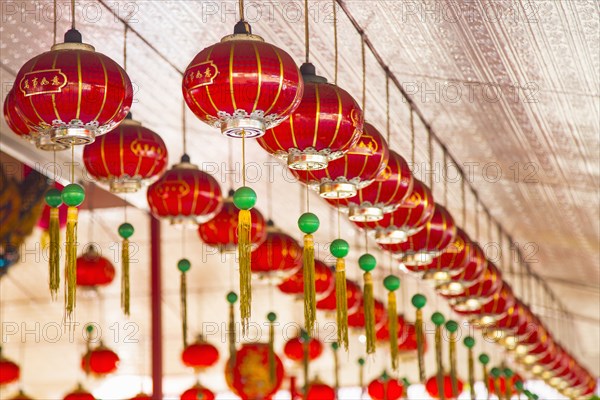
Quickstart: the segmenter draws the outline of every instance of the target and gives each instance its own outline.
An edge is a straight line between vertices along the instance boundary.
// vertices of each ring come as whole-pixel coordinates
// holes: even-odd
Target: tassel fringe
[[[450,369],[450,373],[452,392],[452,396],[455,397],[459,396],[458,389],[457,377],[456,368],[456,344],[457,338],[455,332],[450,334],[449,343],[449,355]]]
[[[229,307],[229,319],[228,336],[229,358],[230,367],[233,368],[235,361],[237,352],[236,347],[236,334],[235,315],[234,304],[230,302]]]
[[[251,249],[251,214],[249,210],[240,210],[238,217],[238,247],[240,282],[240,308],[241,322],[243,335],[245,336],[251,314],[251,304],[252,300],[251,285],[251,267],[250,263]]]
[[[271,383],[274,383],[276,379],[276,367],[275,360],[274,341],[275,337],[274,332],[274,323],[270,321],[269,328],[269,347],[268,356],[269,378]]]
[[[60,238],[59,209],[55,207],[50,208],[49,224],[49,228],[47,233],[49,254],[49,287],[52,299],[56,300],[58,296],[58,291],[60,287]]]
[[[130,271],[129,243],[129,239],[123,239],[122,244],[122,249],[121,258],[122,268],[121,291],[121,307],[126,317],[129,317],[130,313],[130,281],[129,277]]]
[[[374,308],[373,279],[370,272],[366,272],[363,274],[364,282],[363,301],[365,324],[366,346],[366,354],[373,354],[376,349],[376,340]]]
[[[488,387],[489,381],[489,377],[487,367],[486,365],[482,365],[483,378],[484,384],[485,382],[486,387]],[[489,399],[490,397],[490,391],[488,390],[485,391],[487,392],[486,399]]]
[[[438,391],[439,399],[443,400],[445,399],[444,380],[444,376],[442,356],[442,343],[441,338],[442,330],[441,326],[436,326],[435,335],[435,343],[437,371],[436,375]]]
[[[391,291],[388,294],[388,324],[389,328],[390,344],[391,363],[393,371],[397,371],[398,367],[398,328],[397,305],[397,300],[395,292]]]
[[[474,365],[474,360],[473,351],[470,347],[468,350],[468,371],[469,375],[468,375],[470,390],[470,398],[471,400],[475,400],[476,398],[475,387]],[[488,382],[487,381],[487,376],[484,382],[484,383],[487,387]]]
[[[348,319],[347,296],[347,289],[345,267],[345,260],[342,258],[338,258],[336,262],[335,287],[336,293],[336,311],[337,333],[338,343],[344,346],[345,351],[348,351]]]
[[[419,369],[419,377],[420,383],[425,384],[425,378],[424,354],[423,331],[423,314],[421,309],[417,309],[416,312],[415,331],[417,338],[418,365]]]
[[[311,337],[314,333],[314,329],[316,318],[316,300],[315,277],[314,246],[314,240],[312,234],[306,234],[304,237],[303,260],[304,297],[304,306],[305,328]]]
[[[180,297],[181,309],[182,331],[183,347],[186,348],[188,343],[187,340],[188,323],[187,322],[187,280],[185,272],[181,272],[180,281]]]
[[[77,233],[78,211],[77,207],[68,207],[66,234],[66,241],[65,274],[65,322],[71,322],[76,305],[76,269],[77,247]]]

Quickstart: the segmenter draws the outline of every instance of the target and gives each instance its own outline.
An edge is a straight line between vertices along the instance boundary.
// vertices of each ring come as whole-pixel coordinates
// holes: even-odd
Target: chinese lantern
[[[0,346],[0,385],[5,385],[19,380],[20,376],[20,368],[17,364],[10,360],[2,356],[2,349]]]
[[[384,303],[376,299],[374,301],[374,307],[375,329],[378,330],[382,327],[387,323],[387,312]],[[349,327],[354,328],[365,328],[365,317],[364,310],[361,303],[361,305],[356,311],[348,314],[348,323]]]
[[[467,263],[463,270],[458,274],[453,276],[447,281],[440,282],[436,285],[436,289],[442,296],[458,296],[467,288],[477,283],[481,278],[485,269],[487,268],[487,260],[481,248],[477,244],[471,243],[471,252],[468,258]]]
[[[328,163],[327,167],[319,170],[303,171],[293,171],[296,177],[311,188],[318,191],[322,197],[333,199],[346,198],[355,196],[358,190],[371,184],[386,168],[389,156],[388,146],[383,137],[372,124],[365,123],[359,141],[341,157]],[[383,215],[378,215],[379,220]]]
[[[362,306],[362,291],[360,286],[354,282],[350,280],[346,279],[347,310],[349,316],[357,312]],[[318,301],[317,301],[316,305],[317,309],[324,311],[332,311],[336,310],[336,294],[333,290],[329,295]]]
[[[423,229],[408,238],[407,242],[396,244],[379,244],[381,248],[392,253],[401,258],[403,263],[407,266],[413,266],[426,265],[431,263],[435,257],[439,256],[452,242],[456,235],[456,226],[452,217],[446,209],[439,204],[435,204],[435,210],[431,220],[429,220]]]
[[[73,391],[67,394],[63,399],[64,400],[95,400],[95,398],[91,393],[84,389],[82,385],[78,384],[77,388]]]
[[[376,332],[376,337],[378,341],[382,342],[389,341],[390,339],[389,322],[390,320],[389,315],[385,322]],[[406,322],[402,315],[397,315],[396,319],[397,329],[397,337],[400,341],[406,334],[404,325]]]
[[[113,351],[100,343],[100,345],[93,349],[89,349],[82,358],[81,368],[87,373],[90,373],[97,376],[102,376],[110,374],[116,371],[120,360],[117,354]]]
[[[447,374],[443,374],[442,385],[441,389],[438,385],[437,377],[433,376],[428,379],[425,385],[428,394],[434,398],[455,399],[459,396],[454,397],[452,394],[452,378]],[[458,395],[462,392],[464,384],[460,379],[457,379],[457,383]]]
[[[105,286],[110,284],[114,280],[115,274],[115,268],[109,260],[99,254],[98,250],[94,245],[90,245],[81,256],[77,258],[76,277],[77,285],[81,287],[94,288],[100,286]]]
[[[503,374],[494,382],[494,376],[488,376],[487,386],[489,394],[495,394],[500,397],[505,396],[511,393],[517,393],[516,382],[523,382],[522,377],[508,369],[505,369]],[[509,372],[507,376],[506,372]],[[495,390],[498,389],[498,392]]]
[[[358,141],[363,128],[363,118],[361,109],[350,94],[336,85],[328,83],[326,79],[316,75],[315,68],[311,63],[304,63],[300,68],[304,83],[304,91],[299,105],[290,117],[277,126],[267,130],[264,136],[260,137],[258,141],[259,145],[271,154],[286,161],[289,168],[296,170],[312,170],[325,168],[329,161],[340,157]]]
[[[284,346],[284,354],[291,360],[297,362],[302,362],[303,358],[304,350],[304,340],[301,336],[297,336],[288,340]],[[322,342],[318,338],[310,337],[308,345],[308,360],[311,361],[317,359],[321,355],[323,350],[323,346]]]
[[[399,400],[402,398],[404,391],[404,387],[401,381],[389,377],[385,371],[383,374],[369,383],[368,388],[368,393],[372,400]]]
[[[111,193],[129,193],[138,191],[145,184],[151,183],[163,174],[168,164],[168,151],[162,138],[155,132],[145,127],[139,122],[131,118],[131,114],[128,114],[127,118],[118,126],[91,144],[84,147],[83,160],[87,173],[96,180],[109,185]]]
[[[319,260],[315,260],[315,293],[317,302],[326,297],[333,291],[335,284],[333,274],[330,268],[326,264]],[[286,294],[301,296],[304,292],[304,279],[303,266],[295,273],[287,277],[278,286],[280,291]]]
[[[20,137],[29,141],[33,140],[33,137],[31,135],[31,130],[23,117],[17,107],[13,88],[9,92],[5,100],[3,109],[4,115],[5,120],[8,126],[14,133]]]
[[[387,165],[381,174],[377,176],[374,182],[358,191],[354,197],[339,200],[339,204],[341,209],[348,212],[349,219],[352,221],[364,222],[373,220],[375,215],[379,216],[385,214],[391,213],[402,204],[405,199],[410,195],[413,189],[413,177],[407,162],[396,152],[390,151]],[[327,200],[331,205],[336,206],[338,201],[334,200]]]
[[[282,278],[298,271],[302,266],[302,248],[295,239],[275,227],[272,221],[267,221],[266,236],[265,240],[254,249],[251,254],[251,266],[252,272],[263,276],[270,276],[274,275]]]
[[[135,396],[130,399],[131,400],[152,400],[152,397],[149,395],[143,392],[140,392]]]
[[[488,325],[500,319],[506,315],[510,308],[514,305],[516,300],[512,290],[506,282],[502,281],[500,290],[495,293],[488,301],[483,303],[479,309],[467,315],[471,324],[477,326]]]
[[[417,342],[416,326],[412,323],[405,323],[401,326],[405,327],[399,332],[399,354],[400,358],[412,358],[417,356],[418,343]],[[423,346],[423,352],[425,353],[427,350],[427,345],[426,336],[423,332],[422,336]]]
[[[169,218],[171,224],[180,225],[190,225],[194,227],[198,223],[203,223],[208,221],[220,211],[222,204],[221,188],[215,178],[199,169],[196,165],[191,163],[188,155],[183,155],[180,163],[176,164],[148,188],[147,197],[151,212],[155,218]]]
[[[211,344],[205,341],[203,337],[199,336],[196,341],[186,346],[181,355],[182,362],[185,366],[193,368],[200,371],[215,365],[219,358],[219,352],[217,348]]]
[[[425,227],[426,223],[432,218],[435,208],[435,206],[430,189],[419,180],[413,178],[413,188],[410,194],[399,206],[396,210],[385,214],[381,220],[365,222],[354,221],[355,225],[362,229],[370,230],[375,232],[375,239],[377,243],[386,244],[395,244],[405,242],[409,236],[413,235]]]
[[[498,341],[516,332],[517,328],[524,322],[524,314],[521,302],[517,299],[515,299],[515,303],[510,307],[508,309],[503,317],[489,324],[482,324],[483,331],[486,338],[494,341]]]
[[[225,376],[227,383],[233,392],[244,400],[264,400],[268,399],[280,389],[284,375],[284,368],[281,360],[275,353],[275,379],[271,379],[269,371],[269,345],[266,343],[245,343],[236,354],[235,363],[226,362]]]
[[[471,286],[464,289],[460,295],[452,297],[445,296],[449,301],[453,309],[457,312],[471,312],[479,309],[483,303],[487,302],[491,297],[501,289],[502,285],[501,274],[495,265],[488,261],[486,268],[478,282]]]
[[[198,233],[202,241],[209,246],[217,248],[222,252],[234,252],[238,244],[238,235],[237,231],[238,221],[238,210],[234,204],[231,196],[223,201],[223,205],[221,209],[213,218],[206,222],[198,225]],[[252,246],[259,246],[266,238],[266,224],[263,216],[255,207],[250,210],[251,216],[251,226],[250,233]]]
[[[63,146],[86,144],[93,142],[96,136],[106,133],[119,124],[126,116],[131,106],[133,97],[133,89],[128,75],[116,62],[95,50],[93,46],[82,43],[81,33],[72,28],[64,35],[65,42],[53,45],[50,51],[37,55],[23,65],[17,75],[15,93],[18,110],[39,138],[38,147],[47,150],[54,150],[53,143]]]
[[[302,77],[292,57],[282,50],[264,41],[260,36],[252,34],[250,25],[242,20],[236,24],[233,35],[225,36],[220,42],[207,47],[197,54],[185,71],[182,84],[183,95],[188,106],[199,119],[213,127],[220,128],[222,133],[227,136],[252,138],[262,136],[267,129],[277,126],[295,110],[300,103],[303,91]]]
[[[306,396],[306,400],[336,400],[336,393],[334,389],[330,386],[324,383],[317,377],[310,384]]]
[[[197,384],[183,392],[180,397],[180,400],[199,400],[197,399],[206,400],[215,400],[215,394],[210,390],[197,383]]]

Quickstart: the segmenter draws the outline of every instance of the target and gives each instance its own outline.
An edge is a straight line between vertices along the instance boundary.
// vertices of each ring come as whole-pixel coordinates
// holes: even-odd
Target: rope
[[[243,0],[239,0],[239,13],[240,21],[244,21],[245,20],[244,13],[244,2]]]
[[[415,153],[415,140],[414,119],[414,111],[412,107],[410,109],[410,123],[411,143],[411,166],[414,173]]]
[[[70,170],[71,176],[71,183],[75,183],[74,174],[74,147],[76,147],[72,145],[71,148],[71,172]]]
[[[57,7],[57,0],[54,0],[53,3],[53,44],[55,45],[57,42],[57,13],[56,15]]]
[[[365,41],[364,32],[361,32],[361,43],[362,65],[362,104],[363,118],[366,114],[366,59],[365,46],[366,48]]]
[[[429,174],[430,180],[429,178],[430,188],[433,195],[434,192],[434,183],[433,162],[433,146],[432,135],[430,130],[428,130],[428,145],[429,167]]]
[[[187,143],[186,122],[186,104],[184,99],[182,102],[182,134],[183,150],[183,154],[187,154]]]
[[[338,73],[338,43],[337,20],[337,7],[336,0],[332,0],[333,6],[333,18],[334,40],[334,84],[337,85]]]
[[[241,186],[246,186],[246,171],[245,152],[245,130],[242,130],[241,137],[242,135],[242,181],[243,185]]]
[[[444,204],[447,208],[448,206],[448,169],[447,160],[448,156],[447,151],[444,147],[443,150],[443,164],[444,164],[442,169],[443,175],[443,190]]]
[[[462,207],[462,226],[466,228],[467,213],[466,198],[466,183],[465,176],[463,173],[461,176],[461,187]]]
[[[309,31],[309,13],[308,0],[304,0],[304,8],[305,18],[304,22],[305,34],[305,62],[308,63],[309,61],[310,46],[309,41],[310,32]]]
[[[71,0],[71,28],[74,29],[75,29],[75,0]]]
[[[386,128],[386,133],[388,145],[389,146],[391,145],[390,140],[390,101],[389,80],[389,71],[385,70],[386,76]]]
[[[309,201],[309,185],[307,184],[306,187],[305,193],[306,207],[306,211],[307,213],[310,212]],[[306,180],[307,183],[309,182],[309,170],[306,170],[307,179]]]
[[[272,220],[273,207],[272,206],[273,201],[272,200],[272,186],[273,184],[271,174],[271,169],[268,169],[269,173],[268,177],[267,178],[267,186],[266,190],[267,194],[267,212],[268,220]]]
[[[126,72],[127,70],[127,39],[128,29],[129,31],[128,25],[124,25],[124,32],[123,55],[123,68]]]
[[[337,222],[338,238],[341,238],[341,217],[340,202],[338,198],[337,205]]]

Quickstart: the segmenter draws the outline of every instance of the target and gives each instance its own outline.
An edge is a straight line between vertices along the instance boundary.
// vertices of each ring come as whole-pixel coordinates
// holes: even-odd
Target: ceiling
[[[375,0],[343,2],[453,158],[464,168],[481,201],[522,249],[533,271],[543,277],[574,317],[574,325],[556,318],[550,302],[544,302],[539,291],[520,291],[519,278],[510,274],[514,261],[505,259],[503,265],[506,278],[515,283],[517,293],[529,300],[562,341],[596,375],[600,374],[600,251],[599,247],[600,95],[600,3],[594,0],[502,1]],[[181,155],[181,73],[197,52],[229,33],[236,20],[236,1],[115,1],[82,3],[76,10],[84,41],[123,64],[123,25],[116,16],[128,20],[131,27],[127,45],[127,71],[135,85],[134,117],[165,137],[173,163]],[[24,1],[3,6],[3,22],[0,32],[2,100],[7,93],[21,64],[52,45],[52,2]],[[51,304],[45,290],[45,264],[26,258],[2,283],[3,321],[60,321],[60,304]],[[285,230],[299,238],[294,210],[302,210],[302,191],[282,166],[251,142],[247,158],[258,164],[258,206]],[[303,59],[304,46],[301,1],[248,2],[246,15],[256,33],[289,52],[299,64]],[[180,234],[164,224],[163,239],[163,298],[167,376],[189,376],[178,361],[178,279],[174,265],[181,255]],[[194,264],[192,284],[192,320],[207,321],[225,314],[225,303],[220,301],[232,284],[229,264],[214,256]],[[193,161],[216,176],[225,191],[231,184],[226,164],[229,157],[239,161],[240,147],[188,114],[188,144]],[[78,352],[65,339],[56,345],[23,346],[11,338],[6,353],[27,359],[26,376],[35,395],[38,367],[61,354],[74,365],[69,378],[50,368],[38,393],[56,394],[75,383]],[[129,212],[137,227],[136,240],[140,247],[140,268],[134,268],[135,280],[132,320],[140,324],[140,338],[147,338],[149,331],[149,283],[148,266],[148,237],[145,195],[141,193],[126,198],[141,210]],[[331,1],[310,2],[311,59],[320,74],[333,79],[334,54]],[[360,37],[342,11],[338,8],[339,54],[338,84],[360,99],[361,82]],[[498,242],[497,230],[490,229],[485,216],[474,213],[475,199],[468,192],[465,222],[460,183],[448,176],[447,207],[474,240]],[[367,53],[366,118],[385,133],[386,126],[385,75],[372,55]],[[409,160],[411,154],[408,106],[396,88],[390,89],[390,146]],[[16,138],[1,121],[1,150],[31,165],[49,163],[53,157]],[[109,209],[95,212],[94,233],[105,249],[117,239],[114,228],[122,221],[122,209]],[[299,322],[302,308],[277,293],[276,304],[270,303],[266,282],[258,282],[257,316],[262,316],[272,306]],[[427,130],[416,121],[415,176],[427,182]],[[149,362],[141,345],[116,344],[124,360],[131,353],[125,374],[149,373],[140,366]],[[116,284],[104,293],[103,312],[106,326],[120,320]],[[441,148],[434,146],[434,195],[440,203],[444,198]],[[92,298],[82,301],[79,319],[100,318],[99,305]],[[334,221],[331,210],[311,194],[312,208],[325,221]],[[68,2],[59,2],[58,35],[68,29]],[[320,230],[322,242],[334,238],[333,222]],[[218,367],[208,375],[216,388],[224,386]],[[197,235],[187,232],[188,252],[196,251]],[[348,364],[343,373],[348,382],[356,376],[355,366]],[[409,294],[419,289],[415,280],[409,280]],[[58,154],[59,163],[68,160],[68,154]],[[90,218],[82,214],[83,232]],[[347,223],[348,233],[358,239]],[[372,375],[381,369],[373,365]]]

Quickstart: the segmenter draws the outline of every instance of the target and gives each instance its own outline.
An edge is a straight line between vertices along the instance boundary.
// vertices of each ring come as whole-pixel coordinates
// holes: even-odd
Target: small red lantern
[[[471,254],[469,255],[467,263],[463,270],[458,274],[451,277],[450,280],[442,282],[436,285],[436,289],[442,296],[457,296],[463,293],[465,289],[477,283],[481,278],[485,269],[487,268],[487,260],[482,250],[477,244],[471,243]]]
[[[523,378],[519,374],[514,373],[510,379],[504,376],[500,376],[497,380],[499,393],[496,393],[495,381],[494,376],[490,376],[489,375],[487,385],[489,395],[493,394],[505,396],[509,393],[517,393],[516,382],[524,382]],[[507,389],[510,385],[510,391]]]
[[[381,342],[389,341],[390,337],[389,326],[389,319],[386,319],[385,323],[376,331],[376,339]],[[404,325],[406,322],[402,315],[398,315],[397,318],[398,334],[398,338],[402,338],[407,333],[403,332],[405,329]]]
[[[63,399],[64,400],[95,400],[95,398],[91,393],[84,389],[82,385],[78,384],[77,388],[73,391],[67,394]]]
[[[335,400],[337,396],[335,390],[331,387],[323,382],[318,378],[317,378],[309,385],[306,397],[307,400]]]
[[[452,242],[456,235],[456,226],[452,217],[444,207],[435,203],[435,210],[431,220],[429,220],[423,229],[408,238],[407,242],[396,244],[380,244],[380,247],[395,254],[401,258],[403,263],[408,266],[420,266],[430,264],[434,258],[440,255]]]
[[[516,300],[512,290],[506,282],[502,281],[501,283],[502,287],[486,302],[476,311],[468,315],[470,324],[477,326],[488,325],[504,317],[513,306]]]
[[[183,95],[188,106],[199,119],[214,127],[220,128],[222,133],[227,136],[252,138],[262,136],[266,130],[278,125],[292,113],[299,105],[303,94],[303,83],[301,75],[292,57],[277,47],[265,42],[260,36],[252,34],[250,26],[243,20],[236,24],[233,35],[226,36],[219,42],[204,49],[194,58],[185,71],[182,84]]]
[[[302,266],[302,248],[295,239],[281,231],[273,225],[272,221],[268,221],[266,231],[266,239],[255,249],[251,252],[251,268],[253,273],[266,276],[275,275],[282,278],[298,271]]]
[[[197,399],[206,400],[215,400],[215,394],[210,390],[197,383],[197,384],[183,392],[180,397],[180,400],[199,400]]]
[[[381,220],[368,222],[353,222],[360,228],[375,231],[375,239],[377,243],[386,244],[395,244],[405,242],[409,236],[413,235],[425,227],[426,223],[432,218],[435,208],[433,197],[429,188],[417,179],[413,179],[413,188],[410,194],[399,206],[395,211],[385,214]]]
[[[284,346],[284,353],[286,357],[293,361],[298,362],[302,362],[303,358],[304,350],[304,339],[300,336],[289,339]],[[308,345],[308,357],[309,361],[315,360],[321,355],[323,350],[323,346],[322,342],[318,338],[310,337]]]
[[[275,353],[275,379],[271,379],[269,371],[269,345],[265,343],[248,343],[243,345],[236,355],[235,363],[227,362],[226,364],[225,377],[228,385],[236,395],[240,396],[244,400],[264,400],[269,399],[280,389],[284,375],[284,368],[281,360]]]
[[[346,198],[355,196],[358,190],[371,184],[386,168],[389,156],[388,146],[383,137],[376,128],[368,123],[365,123],[362,133],[358,141],[343,157],[330,161],[325,169],[302,172],[293,171],[296,177],[311,188],[318,191],[322,197],[331,199]],[[380,220],[382,215],[377,216]]]
[[[327,83],[326,79],[316,75],[314,65],[305,62],[300,68],[304,83],[304,90],[301,102],[295,111],[291,113],[290,117],[274,128],[267,130],[266,134],[258,140],[259,145],[271,154],[286,161],[290,169],[298,170],[311,170],[325,168],[330,160],[339,158],[358,141],[363,128],[363,116],[359,106],[349,93],[333,84]]]
[[[335,206],[339,205],[341,209],[348,212],[349,220],[363,222],[374,220],[373,216],[378,216],[390,213],[397,209],[411,193],[413,189],[413,179],[412,174],[407,162],[396,152],[390,150],[388,163],[383,172],[377,177],[373,183],[357,191],[357,193],[354,197],[338,200],[327,200],[331,205]]]
[[[14,382],[18,381],[20,377],[20,368],[17,364],[12,361],[8,359],[3,357],[1,353],[1,347],[0,350],[0,385],[5,385]]]
[[[184,224],[195,227],[197,223],[207,222],[219,212],[222,206],[222,196],[219,184],[212,176],[198,169],[198,167],[190,162],[189,156],[184,155],[180,163],[175,165],[170,169],[157,181],[148,188],[147,199],[153,216],[157,218],[169,218],[172,224],[180,225]]]
[[[115,274],[115,268],[109,260],[99,254],[98,249],[93,245],[89,245],[83,255],[77,258],[76,267],[76,277],[77,285],[81,287],[92,288],[109,285],[114,280]]]
[[[335,287],[335,283],[333,273],[330,268],[326,264],[319,260],[315,259],[315,286],[316,300],[318,301],[328,296]],[[286,294],[301,296],[304,292],[304,283],[303,268],[300,268],[293,274],[283,280],[278,286],[280,291]]]
[[[216,364],[219,358],[219,352],[217,348],[211,344],[205,341],[203,337],[199,336],[196,341],[186,346],[181,355],[182,362],[185,366],[193,368],[197,370],[202,370],[211,367]]]
[[[524,313],[520,301],[516,300],[514,304],[509,308],[504,316],[498,320],[494,321],[491,325],[483,324],[484,334],[487,338],[496,341],[502,340],[509,335],[514,334],[517,329],[524,321]]]
[[[404,391],[404,387],[401,381],[389,377],[385,371],[381,376],[370,382],[368,386],[368,393],[372,400],[398,400],[402,398]]]
[[[347,309],[348,315],[352,315],[353,313],[357,312],[360,307],[362,307],[362,290],[360,286],[354,282],[346,279]],[[336,294],[334,289],[327,296],[317,301],[316,308],[323,311],[336,311]]]
[[[162,138],[155,132],[145,127],[139,122],[132,119],[129,113],[127,118],[117,127],[103,136],[93,143],[84,147],[83,156],[85,168],[89,175],[100,182],[108,184],[112,193],[129,193],[138,191],[143,185],[154,181],[163,174],[168,164],[168,151]]]
[[[414,324],[405,322],[403,325],[403,329],[399,331],[399,341],[398,346],[399,350],[399,354],[401,358],[412,358],[417,356],[417,339],[416,328]],[[424,348],[424,352],[427,351],[427,343],[426,336],[423,332],[422,336]]]
[[[452,379],[448,374],[444,374],[442,380],[442,388],[438,387],[437,376],[433,376],[428,379],[425,385],[425,387],[429,395],[434,398],[441,398],[440,394],[443,389],[443,398],[450,400],[451,399],[455,399],[462,393],[464,384],[461,380],[457,378],[457,389],[458,393],[453,397]]]
[[[152,396],[149,395],[143,392],[140,392],[134,397],[129,400],[152,400]]]
[[[501,274],[497,267],[489,261],[482,275],[478,282],[471,286],[464,289],[462,293],[453,297],[443,296],[449,299],[450,304],[455,312],[471,312],[480,309],[481,305],[488,301],[494,294],[500,291],[502,284]]]
[[[65,35],[65,42],[53,45],[50,51],[37,55],[22,66],[15,80],[15,93],[18,110],[36,134],[60,145],[66,146],[92,143],[97,136],[105,133],[112,129],[124,119],[129,111],[133,98],[133,89],[128,75],[116,62],[95,50],[93,46],[82,43],[81,33],[72,28]],[[43,141],[37,144],[43,149],[54,149],[50,143],[48,148]]]
[[[211,219],[207,222],[199,224],[198,229],[198,233],[202,241],[209,246],[219,249],[220,252],[232,252],[236,250],[238,243],[238,236],[237,232],[238,226],[238,215],[239,211],[233,203],[232,195],[223,201],[223,205],[220,211]],[[249,209],[251,216],[251,243],[254,247],[263,243],[266,238],[266,225],[264,217],[256,208]]]
[[[31,130],[23,117],[17,107],[13,88],[9,92],[5,100],[3,109],[4,115],[5,120],[9,128],[17,135],[24,139],[30,141],[33,139],[31,135]]]
[[[374,304],[375,314],[374,313],[375,321],[375,329],[378,330],[387,323],[387,312],[383,303],[375,298]],[[353,313],[348,313],[348,326],[352,328],[364,328],[365,324],[364,308],[361,300],[361,306]]]
[[[89,350],[82,358],[81,367],[84,372],[99,376],[104,376],[112,373],[116,371],[120,360],[118,355],[112,350],[100,343],[98,347]]]

